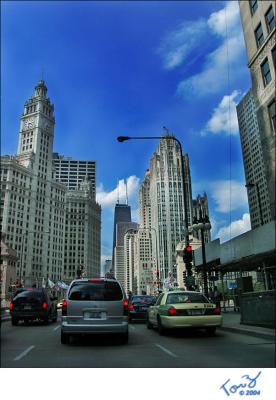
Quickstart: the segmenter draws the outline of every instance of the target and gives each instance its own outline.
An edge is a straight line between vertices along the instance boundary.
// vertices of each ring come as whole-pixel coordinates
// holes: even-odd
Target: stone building
[[[275,100],[275,75],[276,53],[275,16],[275,2],[271,0],[252,0],[250,1],[239,1],[239,5],[248,59],[248,66],[250,70],[252,82],[252,90],[254,98],[257,118],[259,126],[260,139],[264,163],[264,170],[268,192],[271,219],[275,220],[275,146],[276,121]]]

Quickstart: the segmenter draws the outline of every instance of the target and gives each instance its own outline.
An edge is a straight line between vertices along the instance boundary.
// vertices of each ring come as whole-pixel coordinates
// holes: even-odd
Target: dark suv
[[[11,319],[12,325],[17,325],[20,319],[25,321],[23,322],[28,322],[30,320],[40,319],[47,325],[50,319],[52,322],[56,322],[57,318],[57,308],[56,297],[52,297],[47,289],[41,288],[21,288],[16,291],[10,304],[10,309]]]

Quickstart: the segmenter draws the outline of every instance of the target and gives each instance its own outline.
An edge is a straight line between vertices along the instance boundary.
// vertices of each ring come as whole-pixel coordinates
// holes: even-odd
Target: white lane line
[[[133,325],[129,325],[129,327],[131,330],[135,330],[135,327]]]
[[[29,347],[19,355],[15,358],[14,357],[14,361],[17,361],[21,359],[29,353],[35,346],[33,346],[33,345]]]
[[[172,352],[161,345],[156,343],[154,344],[166,353],[173,357],[177,358],[177,355]]]
[[[52,330],[55,331],[60,328],[60,325],[58,325]]]

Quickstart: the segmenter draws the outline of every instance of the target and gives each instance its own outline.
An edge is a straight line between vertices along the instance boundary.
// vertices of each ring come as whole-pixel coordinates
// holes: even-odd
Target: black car
[[[52,322],[56,322],[57,318],[57,308],[56,297],[51,296],[48,290],[43,288],[21,288],[16,291],[10,304],[10,309],[11,319],[12,325],[17,325],[20,320],[26,322],[37,319],[41,320],[47,325],[50,319]]]
[[[149,308],[151,305],[155,304],[156,299],[154,296],[146,295],[135,295],[130,299],[129,308],[129,322],[135,319],[142,319],[146,320],[148,307]]]

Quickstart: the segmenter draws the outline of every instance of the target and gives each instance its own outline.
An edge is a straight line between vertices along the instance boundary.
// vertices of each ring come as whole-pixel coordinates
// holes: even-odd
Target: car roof
[[[196,291],[192,291],[180,290],[175,290],[166,292],[164,293],[168,294],[192,294],[190,293],[204,295],[204,293]]]

